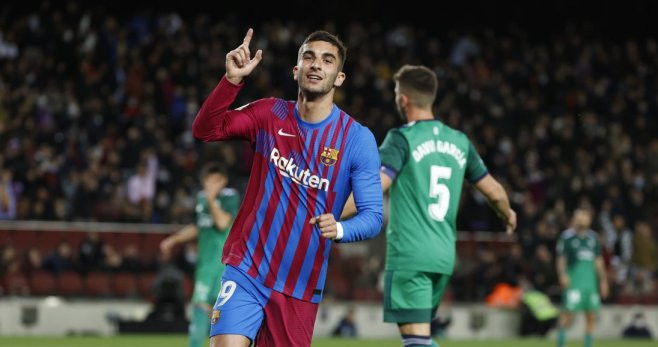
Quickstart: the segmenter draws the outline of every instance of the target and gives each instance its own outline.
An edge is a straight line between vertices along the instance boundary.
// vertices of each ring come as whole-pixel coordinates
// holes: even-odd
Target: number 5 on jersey
[[[237,286],[236,282],[232,281],[227,281],[223,283],[222,284],[220,291],[218,295],[218,299],[219,303],[218,302],[217,306],[221,306],[225,304],[231,297],[234,293]]]
[[[435,220],[440,222],[444,221],[446,215],[449,207],[450,195],[449,189],[445,184],[438,182],[442,179],[446,180],[451,178],[452,168],[434,165],[432,165],[430,169],[430,176],[429,197],[438,199],[436,203],[432,203],[428,205],[428,212],[430,217]]]

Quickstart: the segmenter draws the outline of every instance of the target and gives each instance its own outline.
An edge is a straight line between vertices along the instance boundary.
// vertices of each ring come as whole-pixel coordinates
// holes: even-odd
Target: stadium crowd
[[[616,300],[625,294],[645,295],[656,289],[658,210],[658,44],[655,37],[604,38],[588,25],[570,25],[548,37],[534,37],[518,27],[439,32],[412,26],[354,22],[338,26],[328,21],[323,29],[337,33],[348,45],[347,82],[338,90],[336,103],[373,131],[380,143],[388,129],[401,124],[395,110],[392,75],[403,63],[426,64],[435,70],[441,85],[434,112],[447,124],[462,130],[473,140],[491,173],[503,182],[519,215],[519,242],[503,253],[480,247],[474,256],[459,260],[452,285],[462,288],[454,294],[458,300],[481,300],[497,282],[527,282],[555,296],[559,292],[554,265],[555,244],[560,232],[568,227],[572,209],[583,202],[594,207],[597,216],[594,228],[601,233]],[[244,190],[253,155],[247,143],[237,142],[204,145],[194,140],[189,127],[202,102],[223,75],[225,52],[241,39],[247,25],[234,16],[214,18],[206,14],[184,17],[174,13],[145,13],[118,15],[84,9],[72,2],[60,10],[46,4],[26,16],[0,16],[0,219],[184,223],[192,221],[199,166],[210,158],[223,161],[231,167],[231,186]],[[253,46],[264,50],[264,60],[239,94],[235,107],[269,94],[292,99],[297,93],[291,70],[299,43],[315,27],[293,22],[272,20],[253,24],[255,31]],[[482,196],[465,188],[458,229],[476,231],[503,230]],[[363,258],[364,287],[374,287],[383,261]],[[12,245],[4,245],[0,271],[9,271],[5,259]]]

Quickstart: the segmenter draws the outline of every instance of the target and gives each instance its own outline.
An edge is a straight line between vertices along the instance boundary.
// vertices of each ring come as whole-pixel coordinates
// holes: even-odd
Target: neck
[[[319,123],[328,117],[331,113],[333,109],[333,92],[328,93],[317,97],[318,98],[312,98],[300,91],[298,94],[298,110],[300,118],[306,122],[311,123]]]
[[[431,108],[422,108],[416,107],[410,104],[406,109],[405,115],[406,115],[407,122],[411,122],[423,120],[430,120],[434,119],[433,114]]]
[[[582,236],[586,234],[588,230],[588,228],[576,228],[576,233],[580,236]]]

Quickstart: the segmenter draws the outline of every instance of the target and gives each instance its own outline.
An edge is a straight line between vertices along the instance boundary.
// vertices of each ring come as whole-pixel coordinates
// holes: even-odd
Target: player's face
[[[576,228],[583,229],[589,228],[591,224],[592,218],[590,212],[583,210],[577,210],[574,215],[574,223]]]
[[[345,74],[339,70],[340,64],[339,56],[337,47],[328,42],[322,41],[311,41],[303,45],[300,49],[300,53],[297,64],[293,69],[294,78],[298,83],[300,90],[308,96],[322,96],[332,91],[334,87],[339,87],[343,82],[345,78]]]

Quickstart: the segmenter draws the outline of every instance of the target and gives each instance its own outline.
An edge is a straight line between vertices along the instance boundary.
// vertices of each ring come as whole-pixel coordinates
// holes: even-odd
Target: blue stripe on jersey
[[[265,243],[263,246],[263,257],[259,265],[258,272],[258,279],[264,282],[268,273],[272,257],[272,252],[274,249],[280,233],[283,228],[283,224],[288,203],[290,196],[293,183],[291,179],[284,179],[281,181],[282,185],[282,191],[279,195],[279,201],[274,213],[275,214],[267,234],[267,238]]]
[[[325,239],[324,258],[325,260],[321,269],[320,275],[318,279],[318,286],[324,286],[324,284],[326,279],[328,264],[329,255],[331,248],[331,240],[327,239]],[[314,302],[317,296],[318,300],[321,297],[321,293],[317,294],[314,294],[313,297]]]
[[[284,100],[280,99],[276,99],[270,111],[280,119],[283,120],[287,117],[288,113],[288,102]]]
[[[311,235],[306,253],[304,259],[302,267],[293,292],[293,297],[302,297],[307,286],[309,277],[314,264],[314,260],[318,249],[321,236],[317,228],[314,226],[312,230]]]
[[[271,152],[275,145],[275,137],[262,129],[257,133],[256,140],[256,152],[261,154],[266,160],[269,158]]]
[[[291,232],[287,243],[284,252],[278,271],[274,288],[274,290],[283,291],[289,270],[299,242],[300,237],[300,233]],[[300,193],[299,200],[293,223],[292,230],[301,231],[306,223],[307,205],[308,190],[300,187]],[[312,133],[310,130],[305,140],[304,149],[302,155],[303,158],[308,158],[309,147],[316,154],[319,147],[319,143],[322,135],[322,129],[319,129],[314,143],[311,143]],[[305,167],[307,161],[303,160]],[[315,159],[315,157],[311,157],[311,161]]]
[[[246,272],[251,267],[255,250],[259,236],[259,231],[262,224],[264,222],[265,214],[274,186],[274,179],[276,175],[275,171],[274,164],[267,160],[268,173],[265,182],[264,192],[261,200],[258,204],[258,208],[256,211],[256,217],[254,223],[250,232],[247,244],[246,254],[243,259],[239,267]]]
[[[317,226],[313,226],[310,243],[304,258],[304,263],[301,269],[293,294],[303,296],[313,265],[316,254],[318,250],[320,233]],[[323,214],[326,204],[328,193],[322,190],[318,190],[317,199],[314,211],[314,217]],[[317,157],[324,148],[325,147],[329,147],[332,141],[333,135],[339,125],[339,118],[334,121],[332,121],[330,129],[324,143],[319,144],[317,152],[314,152]],[[316,169],[319,175],[321,175],[325,167],[318,158],[318,161]],[[334,190],[332,186],[329,190]]]

